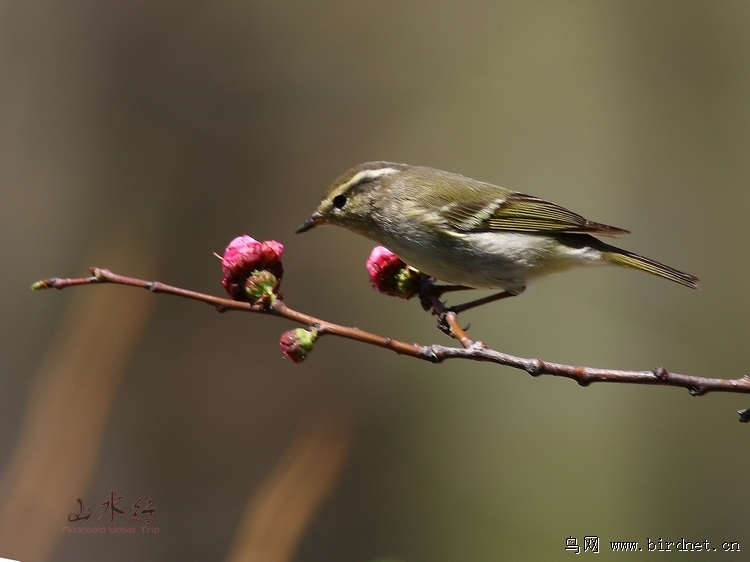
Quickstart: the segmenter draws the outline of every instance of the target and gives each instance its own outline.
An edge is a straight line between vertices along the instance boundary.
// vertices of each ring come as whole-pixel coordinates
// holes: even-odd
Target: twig
[[[548,375],[563,377],[574,380],[583,387],[595,382],[623,383],[668,386],[685,388],[694,396],[701,396],[710,392],[750,393],[750,377],[746,375],[737,379],[708,378],[671,372],[661,366],[649,371],[634,371],[605,369],[552,363],[538,359],[522,358],[487,348],[483,343],[472,340],[458,322],[456,313],[447,308],[437,296],[429,296],[433,310],[440,318],[439,324],[442,330],[458,341],[462,347],[409,343],[378,335],[353,327],[343,326],[291,309],[280,298],[269,304],[254,304],[217,297],[164,284],[115,274],[106,269],[90,268],[92,276],[84,278],[52,278],[37,282],[31,287],[38,290],[54,288],[59,289],[74,286],[107,283],[140,287],[155,293],[163,293],[204,302],[215,307],[219,311],[237,310],[264,314],[284,318],[315,329],[319,335],[332,335],[388,349],[400,354],[436,363],[449,359],[463,359],[493,363],[522,370],[533,376]],[[741,410],[741,421],[750,421],[749,410]]]

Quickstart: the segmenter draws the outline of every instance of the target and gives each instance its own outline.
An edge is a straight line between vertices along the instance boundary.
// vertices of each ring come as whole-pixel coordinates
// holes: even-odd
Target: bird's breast
[[[463,233],[421,230],[411,233],[408,237],[390,236],[381,242],[410,265],[445,282],[480,288],[505,289],[511,290],[525,287],[529,280],[551,273],[592,262],[597,257],[585,255],[589,249],[580,249],[577,254],[553,237],[546,235],[510,232],[497,232]]]

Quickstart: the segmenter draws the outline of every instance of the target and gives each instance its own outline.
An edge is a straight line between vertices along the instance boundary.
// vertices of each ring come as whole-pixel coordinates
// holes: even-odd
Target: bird
[[[295,232],[302,233],[320,225],[333,225],[342,227],[386,247],[407,264],[430,276],[454,285],[478,289],[499,289],[509,295],[521,294],[529,283],[547,275],[580,266],[613,265],[639,270],[680,284],[693,289],[699,289],[699,278],[654,260],[603,242],[597,237],[614,237],[630,233],[624,229],[595,222],[552,202],[457,174],[428,167],[381,161],[356,165],[335,180],[310,216]]]

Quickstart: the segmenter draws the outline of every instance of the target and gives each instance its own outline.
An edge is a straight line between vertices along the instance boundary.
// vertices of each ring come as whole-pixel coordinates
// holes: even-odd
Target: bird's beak
[[[307,231],[324,222],[324,218],[323,215],[316,211],[301,225],[298,228],[294,233],[302,233]]]

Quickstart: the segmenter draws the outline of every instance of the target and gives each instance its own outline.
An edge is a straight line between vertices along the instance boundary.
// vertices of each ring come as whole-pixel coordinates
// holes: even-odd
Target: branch
[[[163,293],[199,301],[209,304],[221,312],[234,310],[257,313],[279,317],[307,326],[319,336],[332,335],[388,349],[400,354],[435,363],[451,359],[461,359],[493,363],[525,371],[532,376],[547,375],[569,378],[584,386],[597,382],[622,383],[669,386],[685,388],[694,396],[701,396],[711,392],[750,393],[750,377],[746,375],[737,379],[708,378],[671,372],[661,366],[649,371],[635,371],[604,369],[554,363],[541,360],[518,357],[488,348],[481,342],[472,340],[458,322],[457,314],[443,304],[437,295],[427,297],[433,308],[433,312],[439,316],[441,328],[460,343],[461,347],[409,343],[365,331],[358,328],[339,325],[295,310],[287,306],[280,297],[269,301],[260,300],[253,303],[232,300],[183,289],[155,281],[148,281],[116,274],[106,269],[90,268],[92,276],[83,278],[51,278],[35,283],[32,288],[38,290],[54,288],[61,289],[73,286],[109,283],[143,288],[155,293]],[[740,421],[750,421],[750,410],[740,410]]]

